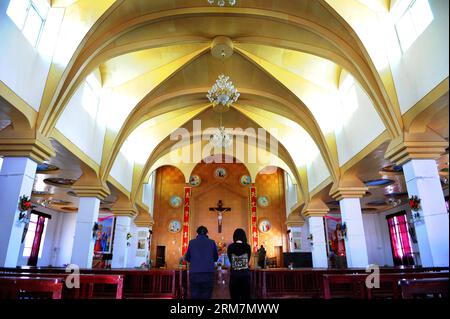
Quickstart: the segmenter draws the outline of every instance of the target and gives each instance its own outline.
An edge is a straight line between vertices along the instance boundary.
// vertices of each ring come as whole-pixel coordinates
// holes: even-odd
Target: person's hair
[[[199,235],[207,235],[208,231],[206,227],[204,226],[200,226],[199,228],[198,226],[197,233]]]
[[[246,234],[244,230],[240,228],[236,229],[233,235],[233,240],[234,242],[241,241],[244,243],[247,243],[247,238]]]

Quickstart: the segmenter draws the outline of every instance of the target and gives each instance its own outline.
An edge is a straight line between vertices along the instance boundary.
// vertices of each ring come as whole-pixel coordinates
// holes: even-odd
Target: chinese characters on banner
[[[258,238],[257,217],[257,203],[256,186],[255,188],[254,186],[250,188],[250,199],[251,219],[252,239],[252,246],[253,252],[257,253],[258,247]]]
[[[189,226],[190,210],[190,206],[191,192],[192,188],[190,187],[185,187],[184,190],[184,207],[183,228],[182,237],[183,235],[182,242],[182,255],[184,256],[186,253],[188,248],[189,240]]]

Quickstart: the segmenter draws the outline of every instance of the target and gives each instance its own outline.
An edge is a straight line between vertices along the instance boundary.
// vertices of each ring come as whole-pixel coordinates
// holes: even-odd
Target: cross
[[[218,213],[218,233],[222,233],[222,225],[223,213],[226,212],[230,212],[231,210],[231,208],[229,208],[223,207],[223,203],[222,200],[219,200],[217,206],[218,207],[215,207],[209,208],[209,211]]]

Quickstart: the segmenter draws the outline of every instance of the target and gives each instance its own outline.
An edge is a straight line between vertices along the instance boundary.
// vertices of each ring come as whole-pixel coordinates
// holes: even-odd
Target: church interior
[[[214,298],[226,300],[230,263],[226,253],[236,229],[245,229],[251,249],[252,298],[312,298],[395,299],[448,297],[449,229],[449,1],[437,0],[0,0],[0,239],[0,299],[45,294],[54,299],[75,298],[189,298],[189,265],[183,257],[199,226],[205,226],[218,247]],[[78,271],[82,289],[68,289],[66,274]],[[380,287],[367,286],[367,275],[378,271]]]

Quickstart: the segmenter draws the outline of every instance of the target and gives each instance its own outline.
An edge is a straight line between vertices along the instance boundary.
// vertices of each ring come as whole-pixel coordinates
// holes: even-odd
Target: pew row
[[[123,275],[81,274],[79,276],[79,288],[75,288],[73,278],[70,274],[62,273],[22,273],[0,272],[0,278],[5,276],[16,277],[25,276],[31,278],[45,278],[52,279],[54,278],[59,279],[63,282],[62,299],[99,299],[103,298],[122,299],[123,289]],[[66,284],[67,280],[70,283]]]
[[[400,284],[403,299],[427,298],[431,295],[432,297],[437,298],[444,298],[448,299],[449,295],[449,278],[435,278],[431,279],[424,279],[402,280]]]
[[[0,299],[5,299],[9,300],[14,299],[61,299],[62,296],[63,282],[60,278],[48,278],[17,276],[10,277],[4,276],[0,278]]]
[[[323,287],[324,299],[341,298],[374,299],[372,298],[385,298],[400,299],[402,296],[401,289],[399,283],[403,280],[432,278],[430,279],[445,278],[449,279],[449,271],[444,271],[442,272],[425,272],[403,273],[381,273],[379,276],[379,287],[371,288],[375,281],[372,281],[368,274],[323,274]]]

